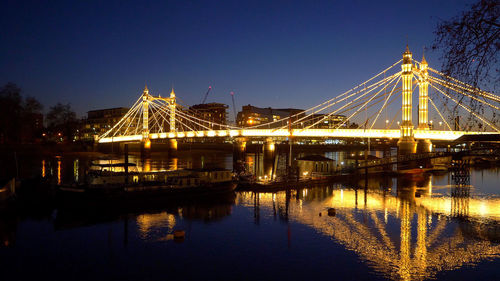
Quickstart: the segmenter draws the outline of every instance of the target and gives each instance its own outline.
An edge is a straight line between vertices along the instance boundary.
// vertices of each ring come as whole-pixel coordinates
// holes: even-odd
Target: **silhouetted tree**
[[[500,72],[498,63],[500,46],[500,1],[496,0],[481,0],[471,6],[470,10],[464,12],[460,15],[439,24],[435,33],[437,37],[432,47],[443,51],[443,72],[446,74],[468,83],[476,87],[482,86],[483,88],[492,86],[491,90],[498,88],[500,80]]]
[[[22,110],[22,104],[21,90],[16,84],[9,82],[1,88],[0,93],[0,140],[2,143],[9,142],[19,142],[19,130],[21,122],[20,118]]]
[[[55,106],[51,107],[49,111],[46,116],[47,123],[49,131],[54,135],[59,136],[67,141],[72,141],[79,127],[79,122],[74,111],[72,111],[70,104],[65,104],[57,103]]]
[[[21,139],[25,142],[30,142],[41,136],[43,129],[43,116],[42,112],[43,108],[42,104],[39,101],[32,97],[27,97],[23,103],[23,108],[21,118],[22,122],[21,133]]]
[[[43,108],[39,101],[32,97],[29,97],[25,99],[21,96],[21,90],[15,83],[8,83],[0,89],[0,143],[11,142],[33,142],[36,138],[40,136],[42,127],[43,116],[41,112]]]

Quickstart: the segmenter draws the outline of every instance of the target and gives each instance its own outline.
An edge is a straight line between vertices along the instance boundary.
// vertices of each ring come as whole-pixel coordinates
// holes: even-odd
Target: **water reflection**
[[[172,233],[176,224],[176,219],[174,214],[170,214],[166,212],[162,212],[154,214],[143,214],[136,217],[136,220],[140,235],[142,240],[152,240],[156,241],[166,239],[168,234]]]
[[[129,155],[129,162],[136,165],[135,169],[140,172],[159,172],[189,168],[214,167],[219,168],[232,169],[232,155],[228,153],[213,152],[209,153],[193,152],[181,153],[175,157],[169,155],[159,154],[154,154],[149,157],[145,158],[133,154]],[[106,164],[123,163],[124,159],[123,155],[107,155],[101,158],[81,156],[58,156],[54,158],[42,158],[34,165],[36,169],[36,174],[40,175],[44,178],[53,176],[52,182],[59,185],[64,184],[71,184],[77,182],[81,183],[85,181],[85,176],[92,163],[101,164]],[[124,171],[124,167],[112,167],[113,171],[120,172]],[[52,167],[56,168],[53,175]],[[208,160],[210,164],[204,162]]]
[[[61,161],[59,158],[57,161],[57,184],[60,185],[61,185],[62,181],[61,172]]]
[[[253,208],[256,222],[265,213],[277,217],[276,210],[283,210],[284,214],[278,213],[278,217],[287,219],[310,226],[324,235],[329,236],[349,250],[353,251],[379,274],[394,280],[422,280],[433,277],[439,272],[477,263],[483,260],[496,257],[500,254],[500,210],[500,199],[491,197],[472,197],[467,187],[452,184],[448,195],[432,193],[432,175],[423,179],[397,179],[397,192],[391,192],[389,187],[346,188],[342,186],[333,186],[295,191],[272,193],[255,193],[249,192],[239,193],[236,203]],[[336,216],[328,216],[326,211],[330,208],[335,208]]]

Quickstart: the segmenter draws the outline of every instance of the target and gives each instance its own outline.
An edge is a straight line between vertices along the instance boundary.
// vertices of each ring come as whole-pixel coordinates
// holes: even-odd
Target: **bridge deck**
[[[176,132],[164,133],[153,133],[149,134],[149,139],[175,139],[190,138],[213,137],[298,137],[304,138],[311,137],[340,138],[375,138],[396,139],[400,137],[400,129],[305,129],[295,129],[291,131],[284,129],[242,129],[240,130],[223,130],[201,131]],[[414,133],[415,139],[446,140],[450,141],[455,140],[464,135],[494,134],[494,132],[458,131],[423,130],[414,129]],[[107,137],[99,139],[99,143],[142,141],[143,135],[134,135]]]

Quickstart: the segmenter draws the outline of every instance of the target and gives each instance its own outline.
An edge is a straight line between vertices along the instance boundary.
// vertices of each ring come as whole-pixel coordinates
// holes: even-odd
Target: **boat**
[[[1,187],[0,188],[0,204],[3,205],[8,201],[14,198],[14,197],[16,193],[16,182],[15,177],[11,179],[3,182]]]
[[[428,172],[447,172],[448,170],[448,166],[445,164],[435,164],[432,168],[428,169]]]
[[[423,173],[426,171],[422,168],[415,168],[411,169],[403,169],[396,171],[401,175],[418,175]]]
[[[81,184],[61,185],[58,189],[58,193],[63,200],[74,199],[102,199],[106,200],[113,199],[135,199],[157,197],[198,196],[208,196],[235,191],[236,185],[232,179],[232,172],[228,170],[215,168],[211,169],[188,169],[154,172],[140,172],[135,169],[129,169],[136,166],[130,163],[114,163],[112,164],[97,164],[92,167],[86,175],[86,182]]]

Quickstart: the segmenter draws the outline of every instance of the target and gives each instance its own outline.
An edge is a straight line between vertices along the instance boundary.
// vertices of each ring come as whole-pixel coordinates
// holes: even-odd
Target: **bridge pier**
[[[233,171],[237,173],[240,173],[245,171],[245,167],[246,147],[246,140],[244,139],[236,139],[233,143]]]
[[[417,153],[427,153],[432,152],[432,142],[428,139],[419,139],[417,145]]]
[[[271,139],[266,139],[266,141],[263,146],[263,163],[264,173],[263,178],[268,180],[272,180],[274,178],[275,174],[275,154],[276,146],[275,142]]]
[[[151,140],[148,138],[142,141],[141,142],[141,158],[148,158],[150,156],[151,150]]]
[[[169,154],[174,155],[178,154],[177,153],[178,145],[178,143],[176,139],[170,139],[168,145],[168,150]]]
[[[398,155],[402,155],[415,154],[417,151],[417,142],[413,139],[408,139],[402,138],[398,141],[397,146],[398,144]]]
[[[428,139],[422,139],[418,141],[417,146],[417,153],[420,154],[424,154],[432,152],[432,142]],[[431,161],[431,159],[421,159],[417,163],[419,167],[428,168],[432,166]]]

